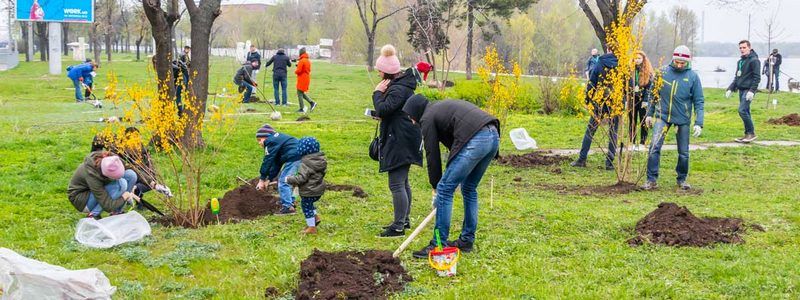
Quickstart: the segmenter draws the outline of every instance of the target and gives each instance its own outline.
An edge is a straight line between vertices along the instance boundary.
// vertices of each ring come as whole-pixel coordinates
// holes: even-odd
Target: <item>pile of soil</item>
[[[637,222],[635,230],[638,235],[628,241],[628,245],[635,246],[641,245],[647,242],[672,246],[689,246],[702,247],[720,243],[744,243],[743,239],[738,234],[744,231],[743,219],[733,218],[699,218],[694,215],[685,207],[681,207],[674,203],[665,202],[659,204],[657,209],[653,211]]]
[[[353,185],[339,185],[326,182],[326,190],[329,191],[351,191],[353,192],[352,196],[359,198],[366,198],[369,196],[368,195],[361,187]]]
[[[787,115],[777,119],[772,119],[768,120],[768,123],[776,125],[777,125],[800,126],[800,115],[797,113],[794,113]]]
[[[305,121],[311,120],[311,118],[306,115],[303,115],[299,117],[296,121],[300,122]]]
[[[386,299],[393,293],[402,291],[406,283],[413,280],[400,263],[399,259],[392,257],[392,253],[388,251],[371,250],[363,252],[350,251],[340,252],[325,252],[315,249],[311,256],[301,263],[300,282],[295,298],[300,300],[305,299]]]
[[[250,185],[244,184],[234,189],[229,191],[219,200],[220,206],[220,212],[218,216],[220,224],[233,223],[243,220],[254,219],[266,215],[276,214],[281,208],[280,200],[278,196],[270,194],[270,192],[264,190],[260,191],[255,189],[258,178],[249,181]],[[217,224],[217,218],[211,213],[210,204],[207,204],[201,223],[204,225]],[[171,215],[152,220],[166,226],[174,226],[179,224]]]
[[[556,155],[546,155],[541,152],[533,152],[522,155],[511,155],[501,156],[497,161],[499,164],[514,167],[527,167],[546,166],[559,165],[566,161],[570,160],[570,158],[566,156]]]

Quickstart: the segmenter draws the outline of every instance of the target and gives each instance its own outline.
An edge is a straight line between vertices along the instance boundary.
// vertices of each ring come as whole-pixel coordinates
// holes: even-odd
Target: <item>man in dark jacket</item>
[[[244,94],[242,102],[244,103],[248,103],[250,99],[253,89],[258,86],[256,82],[251,78],[251,74],[253,69],[256,62],[251,62],[251,63],[243,65],[237,72],[233,79],[235,84],[239,87],[239,91],[242,92],[243,90],[247,90]]]
[[[189,71],[191,60],[190,58],[191,46],[185,46],[182,53],[179,57],[179,59],[172,62],[173,80],[175,87],[176,104],[178,109],[178,116],[182,115],[184,107],[182,103],[182,92],[188,87],[190,75]]]
[[[281,201],[283,207],[278,214],[284,215],[295,213],[293,190],[291,185],[286,182],[286,177],[295,174],[300,165],[300,161],[301,157],[298,151],[298,140],[290,135],[277,132],[269,124],[265,124],[256,132],[256,138],[261,146],[264,147],[264,157],[260,169],[260,180],[256,187],[258,190],[265,189],[268,184],[277,183]]]
[[[288,106],[287,93],[287,68],[291,66],[291,60],[285,53],[283,49],[281,49],[265,63],[265,68],[273,64],[273,84],[275,105],[281,105]],[[279,87],[281,91],[282,98],[279,97]]]
[[[586,103],[595,102],[593,98],[593,93],[605,93],[609,88],[610,83],[604,82],[607,73],[618,66],[618,59],[610,50],[607,54],[600,56],[597,62],[589,74],[589,81],[586,91]],[[595,104],[594,111],[591,115],[582,142],[582,146],[577,160],[570,164],[574,167],[586,167],[586,162],[594,135],[600,125],[600,121],[610,113],[610,109],[607,105],[601,104]],[[606,160],[606,170],[614,170],[613,164],[616,151],[616,147],[618,135],[619,116],[610,117],[611,125],[608,131],[609,135],[609,141]],[[608,97],[606,94],[601,97]]]
[[[779,78],[780,72],[780,67],[782,63],[782,55],[778,51],[778,49],[773,49],[772,52],[765,61],[764,70],[763,74],[767,76],[767,89],[774,92],[779,92],[780,83]]]
[[[688,47],[680,45],[673,52],[673,62],[662,70],[662,77],[663,85],[659,92],[659,102],[649,106],[645,123],[653,128],[653,137],[649,152],[647,166],[647,183],[642,187],[646,190],[651,190],[657,188],[661,150],[667,131],[672,127],[676,127],[676,136],[678,152],[678,160],[676,168],[678,187],[688,191],[691,187],[686,181],[689,169],[689,142],[692,111],[696,114],[693,130],[694,137],[699,137],[702,132],[704,117],[704,96],[702,86],[698,75],[691,68],[691,53]]]
[[[751,49],[751,43],[747,40],[742,40],[739,44],[739,48],[741,57],[737,64],[737,70],[734,80],[728,88],[725,94],[725,98],[730,98],[733,91],[738,91],[740,101],[738,111],[744,125],[744,136],[740,138],[734,140],[741,143],[750,143],[756,139],[755,131],[750,110],[750,105],[757,91],[760,81],[760,62],[758,56],[755,51]]]
[[[585,75],[586,79],[589,79],[590,74],[594,67],[597,63],[599,59],[599,54],[597,49],[592,49],[591,51],[591,55],[587,60],[586,64]]]
[[[250,74],[251,77],[254,82],[256,80],[256,76],[260,69],[261,65],[261,55],[257,50],[255,45],[251,44],[249,49],[250,49],[246,57],[246,63],[251,63],[256,62],[253,64],[253,69]]]
[[[415,123],[421,127],[428,168],[429,182],[434,189],[436,214],[435,228],[439,233],[441,240],[448,241],[451,219],[453,195],[457,187],[461,186],[464,205],[464,220],[461,235],[457,240],[447,242],[447,245],[457,247],[463,252],[470,252],[473,248],[478,219],[478,197],[477,188],[491,161],[498,156],[500,123],[498,119],[490,115],[471,103],[460,100],[448,100],[431,103],[422,95],[414,95],[408,100],[403,109]],[[421,250],[413,253],[415,258],[426,258],[436,245],[436,234],[427,246]],[[444,174],[442,174],[442,166],[440,150],[440,142],[450,151]]]

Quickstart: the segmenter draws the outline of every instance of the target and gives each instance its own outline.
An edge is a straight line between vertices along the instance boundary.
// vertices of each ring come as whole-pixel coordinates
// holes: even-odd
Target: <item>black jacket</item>
[[[291,63],[291,59],[281,50],[279,50],[276,55],[272,56],[266,63],[264,67],[266,68],[272,64],[274,64],[273,69],[273,77],[277,77],[284,78],[287,76],[287,68],[292,66]]]
[[[253,68],[251,65],[247,64],[240,68],[235,75],[233,79],[234,83],[238,86],[240,86],[245,82],[246,82],[252,85],[255,85],[251,77],[252,72]]]
[[[254,67],[252,68],[255,70],[259,70],[261,66],[261,56],[259,52],[248,52],[246,59],[247,64],[248,63],[251,63],[252,61],[256,61],[259,63]]]
[[[442,167],[439,143],[443,144],[450,152],[448,158],[448,165],[452,160],[471,139],[478,132],[487,125],[495,125],[500,133],[499,119],[485,112],[473,104],[462,100],[448,100],[431,103],[422,95],[415,95],[408,100],[403,110],[420,124],[422,131],[426,156],[429,181],[434,190],[442,177]]]
[[[760,72],[761,68],[758,56],[754,50],[751,50],[750,54],[741,57],[737,64],[737,71],[734,80],[727,89],[733,91],[738,90],[748,90],[754,93],[757,91],[761,79],[760,76]]]
[[[286,177],[286,182],[294,186],[297,186],[301,197],[320,197],[324,194],[326,187],[324,180],[327,168],[327,161],[323,152],[315,152],[317,153],[308,154],[302,157],[300,166],[296,174]]]
[[[392,80],[385,93],[377,91],[373,92],[373,102],[377,117],[381,118],[380,131],[381,144],[380,159],[380,172],[387,172],[402,166],[411,164],[422,165],[422,157],[421,150],[422,136],[419,128],[415,126],[402,110],[408,98],[413,95],[417,84],[412,70],[408,69],[398,77]]]
[[[298,140],[290,135],[277,132],[268,136],[264,143],[265,152],[260,169],[260,179],[273,181],[277,179],[283,165],[289,162],[299,161],[301,158],[297,150]]]

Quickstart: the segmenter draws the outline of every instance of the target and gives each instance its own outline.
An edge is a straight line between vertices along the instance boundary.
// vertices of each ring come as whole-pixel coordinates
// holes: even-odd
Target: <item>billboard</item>
[[[94,0],[16,0],[16,19],[20,21],[64,22],[90,23],[94,21]]]

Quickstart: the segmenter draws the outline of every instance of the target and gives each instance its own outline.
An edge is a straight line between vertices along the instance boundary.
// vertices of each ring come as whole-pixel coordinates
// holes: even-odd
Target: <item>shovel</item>
[[[435,217],[437,210],[435,207],[431,212],[416,228],[409,236],[400,246],[393,254],[393,257],[398,257],[410,244],[421,232],[431,220]]]

